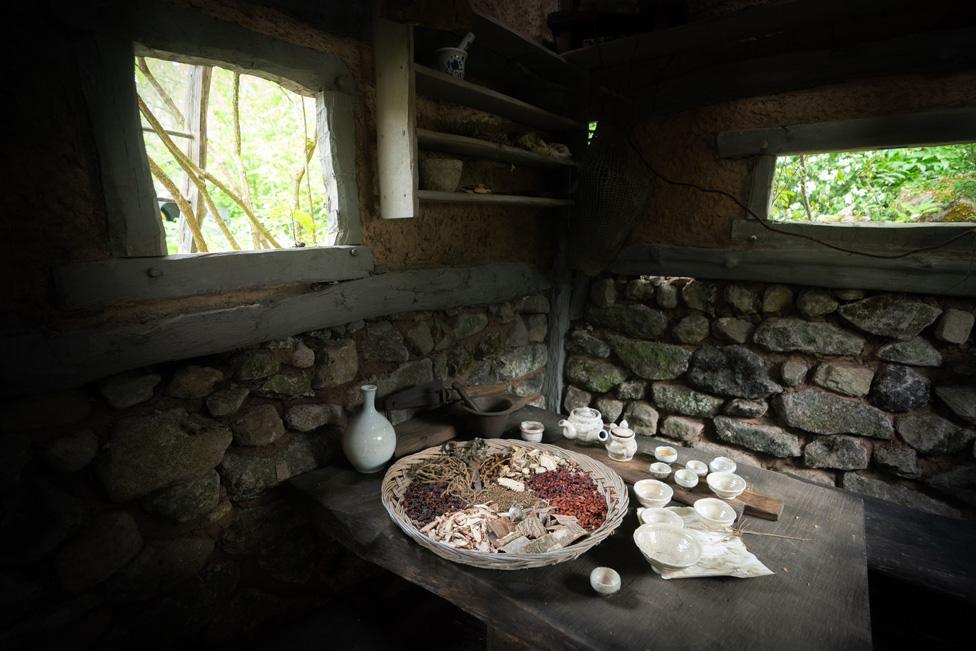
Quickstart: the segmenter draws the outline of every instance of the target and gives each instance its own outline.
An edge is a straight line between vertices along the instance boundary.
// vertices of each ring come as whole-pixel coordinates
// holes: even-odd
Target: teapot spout
[[[571,439],[576,439],[577,433],[575,426],[567,420],[563,419],[558,422],[558,426],[562,428],[562,433],[564,438]]]

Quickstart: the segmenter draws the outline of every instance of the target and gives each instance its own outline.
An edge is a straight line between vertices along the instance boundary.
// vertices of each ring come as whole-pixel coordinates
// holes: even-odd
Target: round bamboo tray
[[[433,540],[419,530],[406,514],[401,501],[403,494],[410,482],[408,471],[412,466],[440,453],[439,447],[431,448],[403,458],[394,463],[386,473],[382,485],[382,502],[394,522],[417,543],[450,561],[485,569],[514,570],[548,566],[575,559],[607,538],[621,523],[628,510],[628,492],[622,479],[605,465],[587,456],[547,444],[531,443],[519,440],[485,439],[485,454],[504,453],[512,447],[540,448],[552,454],[572,461],[591,476],[597,488],[607,501],[607,515],[605,521],[587,536],[560,550],[542,553],[488,553],[456,548]]]

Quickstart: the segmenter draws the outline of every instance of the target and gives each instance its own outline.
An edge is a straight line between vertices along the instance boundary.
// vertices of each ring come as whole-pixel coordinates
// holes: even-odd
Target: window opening
[[[242,250],[259,250],[326,245],[328,224],[335,218],[336,197],[329,196],[324,174],[334,179],[334,170],[325,168],[318,152],[316,103],[312,91],[302,95],[268,80],[217,66],[187,64],[163,59],[135,57],[135,73],[144,136],[169,254]]]
[[[847,223],[877,223],[886,224],[976,222],[976,143],[938,146],[895,148],[777,156],[770,198],[769,219],[776,222]]]

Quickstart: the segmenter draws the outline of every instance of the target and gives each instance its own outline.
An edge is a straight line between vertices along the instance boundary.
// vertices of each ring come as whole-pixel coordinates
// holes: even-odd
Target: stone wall
[[[759,284],[744,284],[647,277],[599,279],[592,284],[584,319],[576,322],[567,339],[565,410],[590,404],[611,420],[626,418],[639,434],[660,436],[746,462],[945,515],[971,516],[976,506],[976,347],[972,342],[975,301]]]
[[[337,545],[317,537],[304,502],[281,485],[290,478],[340,459],[339,433],[360,402],[360,384],[376,383],[380,397],[435,378],[455,378],[528,397],[539,394],[546,362],[547,298],[533,295],[514,302],[442,312],[419,312],[311,332],[223,355],[162,365],[98,382],[82,390],[4,403],[0,440],[0,510],[4,530],[0,542],[0,646],[7,649],[71,646],[174,648],[178,643],[227,643],[335,598],[354,582],[361,586],[373,570]],[[411,414],[393,413],[391,419],[399,422]]]

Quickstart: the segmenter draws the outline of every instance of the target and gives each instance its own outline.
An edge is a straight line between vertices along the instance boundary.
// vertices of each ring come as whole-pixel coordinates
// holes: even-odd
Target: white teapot
[[[587,407],[582,407],[571,410],[569,418],[561,420],[557,423],[562,429],[563,436],[568,439],[574,439],[581,443],[591,444],[606,443],[610,436],[604,428],[604,424],[601,413],[597,410]]]

